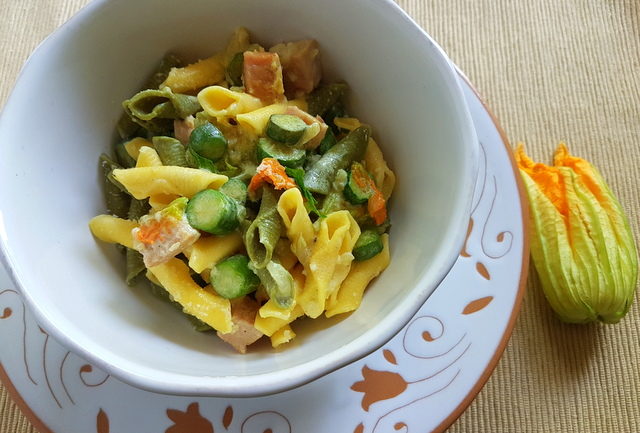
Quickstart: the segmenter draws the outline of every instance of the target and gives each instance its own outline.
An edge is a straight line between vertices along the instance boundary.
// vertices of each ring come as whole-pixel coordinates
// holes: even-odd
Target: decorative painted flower
[[[199,411],[199,404],[195,402],[190,404],[185,412],[173,409],[167,409],[167,415],[174,423],[174,425],[168,428],[165,433],[215,433],[211,422],[202,416]]]
[[[637,277],[637,252],[628,221],[619,203],[597,170],[586,160],[570,155],[566,146],[562,142],[555,151],[553,167],[534,162],[526,155],[522,144],[516,150],[516,159],[529,196],[533,234],[531,238],[531,254],[547,299],[562,320],[573,323],[583,323],[599,320],[606,323],[616,323],[626,314],[633,300]]]
[[[352,390],[364,393],[361,404],[364,410],[368,411],[370,405],[378,401],[394,398],[404,392],[408,385],[402,376],[397,373],[385,371],[372,370],[365,365],[362,369],[363,380],[355,383],[351,387]]]

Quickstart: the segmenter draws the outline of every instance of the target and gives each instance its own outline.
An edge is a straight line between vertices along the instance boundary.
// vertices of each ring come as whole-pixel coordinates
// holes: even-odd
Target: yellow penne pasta
[[[136,137],[131,140],[127,141],[124,145],[125,149],[130,156],[135,160],[137,160],[139,156],[140,150],[143,146],[153,147],[153,144],[149,141],[145,139],[140,137]]]
[[[270,337],[271,342],[273,349],[283,344],[290,342],[296,335],[292,328],[287,324],[278,330]]]
[[[205,88],[198,93],[198,100],[205,112],[210,116],[218,119],[228,117],[233,117],[245,113],[251,112],[263,107],[262,100],[243,92],[233,91],[221,86],[210,86]]]
[[[173,258],[162,264],[149,268],[150,272],[155,276],[162,286],[167,290],[174,300],[180,304],[185,312],[194,316],[218,331],[228,333],[232,331],[233,326],[230,301],[219,296],[211,290],[203,289],[191,278],[189,268],[179,259]]]
[[[298,188],[292,188],[285,191],[281,196],[278,202],[277,209],[285,226],[288,239],[291,243],[290,249],[304,266],[308,265],[315,236],[315,232],[307,211],[305,207],[301,193]]]
[[[198,192],[208,188],[217,189],[228,180],[227,176],[221,175],[198,169],[174,166],[162,166],[158,167],[142,167],[126,169],[113,169],[113,176],[137,199],[142,199],[159,194],[174,194],[190,198]]]
[[[136,168],[145,167],[157,167],[163,165],[161,160],[157,152],[154,148],[145,145],[140,148],[136,163]]]
[[[160,88],[167,86],[175,93],[186,93],[195,91],[204,87],[218,83],[224,80],[224,71],[234,54],[245,50],[249,48],[249,34],[245,28],[240,27],[236,29],[229,42],[225,50],[210,57],[181,68],[172,68],[167,78],[160,86]]]
[[[131,231],[139,225],[134,221],[123,219],[109,215],[98,215],[90,220],[89,225],[92,234],[97,238],[105,242],[121,244],[129,248],[133,248],[133,240]]]
[[[218,262],[224,258],[229,256],[240,250],[243,244],[242,237],[239,232],[233,232],[224,236],[216,236],[202,237],[195,242],[185,253],[189,259],[189,267],[199,274],[206,269],[210,269]]]
[[[154,211],[158,211],[163,209],[169,206],[169,204],[180,196],[173,194],[154,194],[149,197],[149,203],[151,207]]]
[[[341,118],[337,117],[334,119],[334,123],[338,128],[347,130],[351,131],[361,126],[361,122],[357,118],[349,117],[345,117]]]
[[[281,103],[277,103],[262,107],[252,111],[236,115],[236,119],[239,125],[249,132],[256,135],[261,135],[263,134],[269,119],[272,114],[284,114],[287,109],[287,104]]]
[[[169,87],[175,93],[184,93],[191,92],[209,85],[221,82],[224,78],[224,68],[220,54],[202,60],[182,68],[173,68],[170,72],[166,80],[162,83],[160,87]]]
[[[351,251],[360,234],[360,228],[348,211],[342,210],[330,214],[325,218],[321,220],[308,264],[305,268],[307,274],[307,278],[302,292],[298,298],[298,302],[309,317],[316,318],[324,311],[327,297],[336,290],[349,271],[353,257]]]
[[[264,318],[257,314],[254,324],[255,328],[264,334],[270,337],[276,332],[284,326],[292,322],[296,319],[305,314],[301,306],[297,305],[292,311],[290,317],[286,319],[271,317]]]
[[[329,300],[327,304],[326,316],[331,317],[335,315],[356,310],[360,305],[365,290],[371,281],[381,273],[388,265],[390,261],[390,252],[389,247],[388,234],[382,235],[383,249],[380,253],[368,260],[354,263],[347,277],[343,282],[337,293],[336,297]]]
[[[365,167],[372,177],[377,186],[380,190],[385,200],[391,196],[396,182],[396,177],[393,171],[388,166],[384,158],[383,154],[378,145],[371,137],[370,137],[364,157]]]

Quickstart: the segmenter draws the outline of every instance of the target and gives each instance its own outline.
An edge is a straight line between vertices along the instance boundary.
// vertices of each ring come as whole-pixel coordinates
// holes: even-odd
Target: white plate
[[[480,169],[466,245],[451,272],[407,326],[384,347],[365,358],[300,388],[272,396],[250,399],[202,398],[159,395],[134,388],[106,375],[60,345],[39,328],[4,272],[0,268],[0,348],[0,377],[31,422],[43,433],[209,433],[226,431],[241,433],[304,433],[323,432],[370,433],[443,431],[460,415],[485,383],[503,351],[513,328],[524,290],[528,260],[528,252],[521,191],[508,144],[493,118],[469,84],[463,85],[481,145]]]

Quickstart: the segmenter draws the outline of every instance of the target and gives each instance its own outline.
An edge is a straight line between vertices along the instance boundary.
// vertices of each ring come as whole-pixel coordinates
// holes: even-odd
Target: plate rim
[[[456,66],[457,73],[478,99],[484,110],[489,116],[498,133],[505,148],[513,171],[520,200],[523,236],[522,253],[522,262],[518,289],[510,316],[501,339],[496,349],[479,378],[465,397],[453,411],[437,426],[433,429],[431,433],[441,433],[448,429],[466,410],[484,387],[491,376],[502,356],[511,337],[520,312],[526,289],[530,263],[529,230],[529,205],[526,192],[516,164],[511,145],[504,130],[491,110],[479,92],[460,68]]]

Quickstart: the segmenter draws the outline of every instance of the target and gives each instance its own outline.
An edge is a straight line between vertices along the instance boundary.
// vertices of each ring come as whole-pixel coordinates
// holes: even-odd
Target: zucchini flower
[[[632,303],[636,286],[638,264],[636,247],[628,221],[619,203],[597,170],[586,160],[570,155],[564,143],[560,143],[555,153],[553,166],[533,162],[525,153],[523,145],[519,145],[516,151],[516,159],[529,197],[532,234],[531,239],[531,254],[547,299],[561,319],[570,323],[585,323],[598,320],[607,323],[617,323],[628,311]]]

